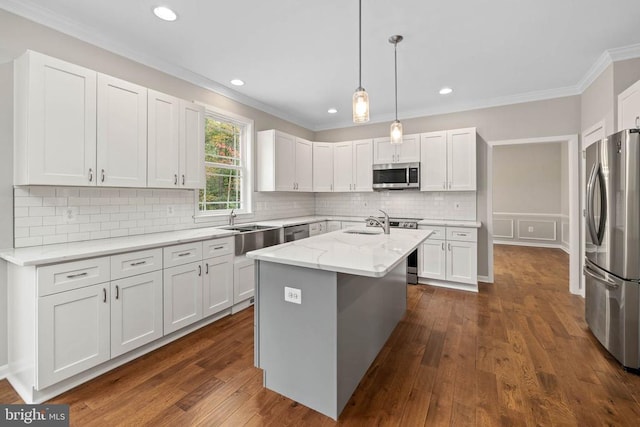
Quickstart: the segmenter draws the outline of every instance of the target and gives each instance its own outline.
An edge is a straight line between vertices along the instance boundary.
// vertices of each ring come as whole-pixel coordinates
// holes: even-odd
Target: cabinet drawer
[[[37,268],[38,296],[43,296],[105,282],[110,281],[110,266],[109,257],[101,257],[92,259],[56,264]]]
[[[234,253],[234,237],[223,238],[210,240],[203,242],[203,259],[226,255]]]
[[[166,247],[163,250],[164,269],[171,267],[185,264],[202,260],[202,241]]]
[[[453,227],[447,227],[447,240],[458,241],[462,241],[477,242],[477,229],[473,228]]]
[[[433,230],[433,233],[429,236],[428,240],[445,240],[446,238],[446,227],[434,226],[421,226],[418,228],[423,229],[429,229]]]
[[[114,280],[154,271],[162,269],[162,248],[134,252],[111,256],[111,280]]]

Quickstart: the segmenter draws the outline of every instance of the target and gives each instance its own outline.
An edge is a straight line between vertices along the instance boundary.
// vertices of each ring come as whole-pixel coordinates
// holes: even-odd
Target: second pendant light
[[[390,144],[401,144],[403,141],[403,130],[402,123],[398,119],[397,94],[397,44],[403,40],[403,36],[399,35],[394,35],[389,38],[389,42],[394,45],[394,71],[395,93],[395,119],[392,123],[390,129]]]

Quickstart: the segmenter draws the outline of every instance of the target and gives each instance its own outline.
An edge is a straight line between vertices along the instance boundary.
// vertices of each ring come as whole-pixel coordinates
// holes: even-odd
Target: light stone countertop
[[[101,256],[165,246],[213,238],[227,237],[236,234],[236,232],[212,227],[176,231],[88,241],[3,250],[0,254],[0,258],[20,266],[34,266]]]
[[[433,230],[425,230],[391,229],[390,234],[386,236],[380,228],[373,228],[358,227],[357,229],[341,230],[262,249],[246,253],[248,258],[264,261],[370,277],[383,277],[394,268],[432,234]],[[369,234],[353,234],[348,232],[355,230],[363,230]]]
[[[458,227],[477,228],[481,228],[482,223],[478,221],[460,220],[434,219],[424,219],[418,222],[418,226],[443,226]]]

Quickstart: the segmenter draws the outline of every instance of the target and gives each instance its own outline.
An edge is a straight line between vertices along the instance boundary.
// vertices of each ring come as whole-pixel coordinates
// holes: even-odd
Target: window
[[[205,162],[206,184],[205,188],[199,191],[198,210],[200,216],[227,215],[231,209],[241,212],[247,213],[251,212],[251,192],[250,181],[251,137],[253,130],[253,121],[208,107],[205,116]]]

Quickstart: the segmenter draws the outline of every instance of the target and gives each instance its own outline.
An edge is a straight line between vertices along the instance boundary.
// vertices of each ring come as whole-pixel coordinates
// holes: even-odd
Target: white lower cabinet
[[[196,262],[164,269],[164,335],[174,332],[201,319],[203,315],[202,304],[202,289],[203,285],[202,274],[202,266],[201,262]]]
[[[203,295],[202,301],[203,303],[203,316],[206,317],[217,313],[233,305],[233,284],[234,268],[233,255],[227,255],[204,260],[204,272]]]
[[[477,229],[460,227],[429,227],[435,231],[419,248],[419,263],[418,274],[420,278],[436,280],[435,284],[444,285],[448,282],[452,282],[477,286]]]
[[[255,292],[255,269],[254,260],[244,257],[239,257],[235,259],[234,268],[234,287],[233,303],[237,304],[254,296]]]
[[[322,222],[318,222],[309,224],[309,237],[313,236],[323,234],[327,232],[327,221],[320,221]]]
[[[111,282],[111,357],[115,357],[151,342],[163,336],[163,299],[162,270],[148,273],[122,279]]]
[[[58,293],[38,298],[37,319],[37,348],[38,352],[35,389],[42,389],[102,363],[110,359],[110,324],[109,283],[103,283]]]

